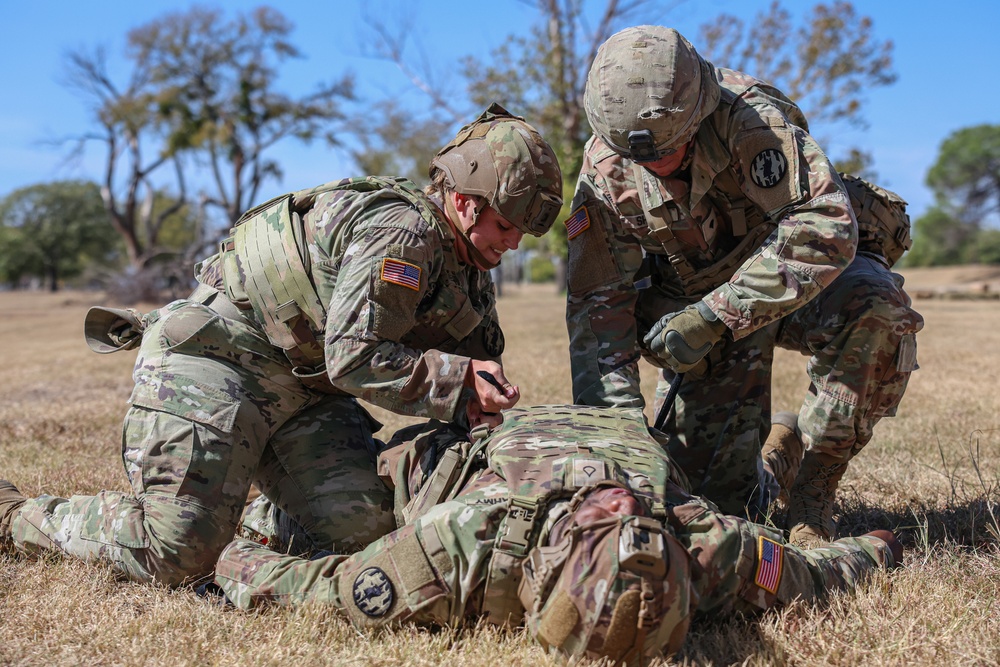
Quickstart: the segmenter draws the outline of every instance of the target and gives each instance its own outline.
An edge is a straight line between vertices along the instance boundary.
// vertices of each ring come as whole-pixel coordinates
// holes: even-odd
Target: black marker
[[[488,382],[494,387],[502,394],[506,397],[506,393],[504,388],[495,377],[495,376],[485,370],[477,371],[477,375],[484,379]]]
[[[495,377],[495,376],[485,370],[476,371],[478,376],[484,379],[499,391],[502,395],[507,396],[504,388]],[[483,416],[494,416],[499,413],[491,412],[483,412]]]

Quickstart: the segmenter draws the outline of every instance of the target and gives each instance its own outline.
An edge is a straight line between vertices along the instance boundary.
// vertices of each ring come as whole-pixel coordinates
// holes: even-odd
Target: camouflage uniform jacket
[[[854,259],[858,228],[843,183],[830,162],[807,131],[807,122],[799,109],[779,91],[738,71],[716,68],[723,92],[718,107],[701,125],[678,175],[660,179],[612,151],[595,136],[588,142],[570,218],[566,221],[569,239],[567,323],[570,333],[574,395],[578,403],[640,406],[637,365],[643,331],[638,331],[634,313],[642,289],[654,289],[688,304],[701,298],[739,339],[795,311],[832,282]],[[648,210],[664,221],[670,243],[664,243],[646,216]],[[678,261],[695,272],[694,279],[681,279]]]
[[[334,182],[272,200],[284,206],[289,201],[294,237],[315,301],[312,310],[316,315],[303,321],[296,340],[308,341],[298,349],[324,342],[314,355],[315,367],[298,366],[293,371],[304,383],[333,393],[344,392],[400,414],[449,420],[456,416],[463,393],[463,383],[470,358],[499,361],[504,345],[495,307],[495,293],[490,274],[459,262],[455,247],[456,238],[439,207],[407,181],[371,177]],[[206,260],[198,272],[198,280],[226,293],[237,305],[241,300],[234,290],[253,282],[247,263],[236,248],[235,269],[227,272],[226,256],[233,248],[224,244],[223,252]],[[283,222],[269,208],[270,202],[244,216],[248,224],[275,227]],[[281,282],[291,284],[302,276],[281,274]],[[262,314],[246,310],[260,324]],[[264,219],[249,215],[264,209]]]

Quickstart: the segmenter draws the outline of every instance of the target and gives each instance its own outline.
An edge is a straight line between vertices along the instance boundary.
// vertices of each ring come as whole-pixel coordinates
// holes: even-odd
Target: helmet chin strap
[[[499,261],[494,263],[487,260],[484,256],[473,243],[469,235],[472,229],[478,222],[478,208],[474,217],[473,225],[466,231],[459,222],[459,215],[454,205],[450,193],[444,195],[446,211],[456,230],[461,241],[472,259],[477,266],[485,266],[489,269],[496,268],[500,263]]]

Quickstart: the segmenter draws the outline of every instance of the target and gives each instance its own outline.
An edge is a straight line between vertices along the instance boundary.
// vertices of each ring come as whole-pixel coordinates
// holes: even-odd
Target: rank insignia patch
[[[763,536],[759,536],[758,563],[755,578],[755,583],[762,588],[773,594],[777,593],[783,566],[784,546]]]
[[[590,228],[589,214],[585,206],[580,206],[577,210],[573,212],[569,218],[564,222],[567,229],[567,239],[571,240],[583,232]]]
[[[369,567],[359,574],[353,585],[353,598],[356,606],[366,615],[372,617],[380,617],[389,611],[394,600],[394,590],[391,582],[382,569],[375,567]]]
[[[383,260],[381,275],[381,279],[386,282],[397,284],[411,289],[419,291],[421,272],[421,268],[413,264],[388,257]]]
[[[750,172],[752,180],[760,188],[770,188],[778,184],[788,171],[788,160],[781,152],[773,148],[769,148],[762,151],[753,159]]]

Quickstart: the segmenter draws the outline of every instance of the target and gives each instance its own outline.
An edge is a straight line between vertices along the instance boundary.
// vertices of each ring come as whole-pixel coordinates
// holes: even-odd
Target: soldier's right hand
[[[502,410],[515,406],[520,397],[519,388],[508,381],[504,374],[503,369],[498,363],[491,361],[483,361],[472,359],[470,363],[466,374],[465,385],[474,391],[476,402],[483,413],[498,413]]]

